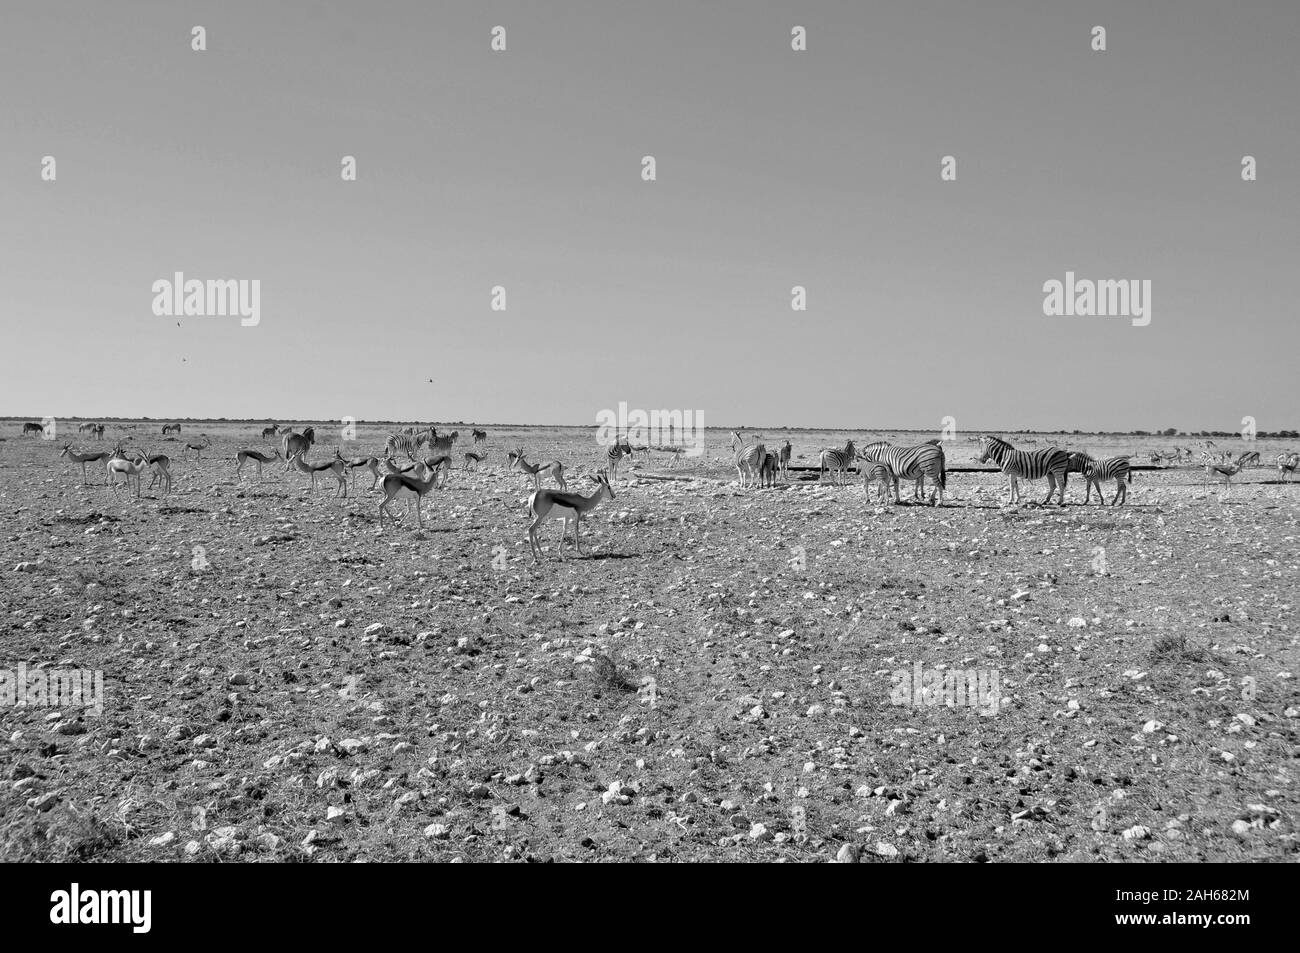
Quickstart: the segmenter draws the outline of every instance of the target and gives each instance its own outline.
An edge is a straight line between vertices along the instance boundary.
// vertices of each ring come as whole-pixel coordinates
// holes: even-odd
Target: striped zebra
[[[776,478],[780,468],[779,455],[767,450],[760,465],[760,487],[776,487]]]
[[[611,481],[617,479],[618,464],[624,456],[632,458],[633,450],[626,437],[616,438],[615,443],[607,448],[606,455],[608,463],[608,477]]]
[[[431,452],[436,455],[446,455],[450,456],[454,445],[459,435],[459,431],[454,431],[447,435],[439,437],[435,427],[431,427],[423,434],[428,442]]]
[[[286,462],[285,468],[286,472],[292,467],[294,457],[300,455],[304,457],[314,443],[314,427],[306,427],[301,435],[293,433],[292,430],[283,435],[281,449]]]
[[[819,473],[818,480],[821,481],[825,472],[829,470],[834,473],[833,482],[837,485],[841,484],[844,472],[853,464],[856,458],[856,452],[853,440],[848,440],[843,448],[839,449],[832,448],[821,450],[819,460]]]
[[[487,433],[485,430],[477,429],[472,430],[473,445],[476,447],[487,442]]]
[[[1088,465],[1095,462],[1095,458],[1083,451],[1069,451],[1069,460],[1066,472],[1082,474],[1086,472]]]
[[[433,430],[431,429],[412,434],[402,432],[389,435],[385,445],[385,457],[393,457],[399,450],[413,461],[417,461],[416,453],[429,443]]]
[[[1283,452],[1278,455],[1276,462],[1279,475],[1279,479],[1283,482],[1289,482],[1290,478],[1295,472],[1300,463],[1300,453],[1290,452]]]
[[[1100,460],[1089,459],[1085,468],[1081,471],[1087,481],[1087,490],[1085,500],[1085,506],[1090,502],[1090,495],[1094,484],[1097,489],[1100,504],[1105,505],[1102,482],[1113,479],[1117,484],[1117,490],[1111,505],[1120,505],[1127,500],[1127,487],[1132,479],[1129,455]]]
[[[737,468],[739,483],[742,488],[750,481],[757,484],[766,449],[762,443],[756,443],[746,446],[744,438],[737,432],[731,432],[731,448],[734,454],[734,464]]]
[[[982,441],[983,451],[977,462],[994,461],[1009,480],[1009,502],[1014,505],[1020,498],[1019,479],[1033,480],[1047,478],[1049,482],[1049,490],[1043,505],[1048,504],[1059,483],[1059,504],[1063,507],[1070,453],[1055,447],[1047,447],[1029,451],[1018,450],[1001,438],[993,436],[983,436]]]
[[[914,500],[924,501],[924,481],[928,475],[936,485],[936,491],[930,500],[942,504],[944,491],[946,487],[946,459],[941,444],[929,442],[911,447],[896,447],[886,441],[878,441],[865,446],[859,455],[866,460],[885,464],[890,471],[894,489],[895,503],[900,503],[899,481],[904,478],[914,480]]]
[[[880,502],[886,502],[888,495],[888,487],[893,475],[887,464],[878,461],[861,458],[860,472],[863,482],[864,495],[868,503],[870,502],[870,483],[878,482],[879,488]]]
[[[788,468],[792,453],[792,448],[791,443],[787,440],[777,453],[779,471],[783,479],[788,480]]]

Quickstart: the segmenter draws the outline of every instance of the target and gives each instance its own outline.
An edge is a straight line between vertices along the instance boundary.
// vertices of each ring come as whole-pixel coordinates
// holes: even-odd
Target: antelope
[[[23,424],[22,432],[22,436],[26,437],[30,434],[36,434],[43,435],[45,431],[43,426],[41,424],[33,422],[27,422]]]
[[[558,461],[550,461],[534,464],[528,463],[525,458],[523,448],[521,447],[507,455],[509,468],[517,467],[523,472],[532,476],[536,492],[541,490],[541,472],[545,471],[549,473],[562,491],[567,491],[567,486],[563,474],[563,464]]]
[[[438,478],[437,487],[441,488],[445,486],[451,469],[451,457],[447,455],[439,455],[441,456],[427,458],[422,462],[425,469]]]
[[[1242,463],[1240,459],[1236,462],[1225,464],[1207,460],[1205,464],[1205,478],[1203,485],[1207,484],[1212,476],[1222,476],[1226,491],[1230,493],[1230,479],[1241,471]]]
[[[464,455],[464,469],[468,470],[474,468],[486,459],[486,454],[480,454],[473,452],[466,452]]]
[[[379,505],[379,519],[381,531],[383,527],[383,519],[386,514],[396,525],[397,519],[387,509],[389,503],[399,496],[414,497],[418,526],[422,528],[421,500],[434,487],[437,477],[436,473],[423,480],[398,472],[385,475],[383,482],[384,499]]]
[[[136,451],[134,456],[148,465],[152,469],[150,489],[161,478],[164,485],[164,495],[169,494],[173,484],[173,479],[170,469],[170,458],[164,454],[153,455],[147,452]]]
[[[351,474],[352,484],[355,490],[356,469],[363,468],[369,469],[373,476],[371,490],[375,488],[382,476],[379,469],[379,458],[372,456],[364,456],[348,458],[343,458],[336,447],[336,458],[342,461]]]
[[[107,451],[103,451],[91,453],[82,453],[72,450],[72,444],[68,444],[61,450],[60,457],[68,457],[72,462],[81,464],[83,472],[83,485],[89,485],[87,475],[86,464],[90,462],[98,462],[108,459],[111,454]]]
[[[615,496],[605,470],[600,470],[594,479],[598,484],[596,491],[590,496],[585,497],[579,494],[538,489],[531,494],[528,502],[530,514],[533,518],[528,530],[531,550],[536,562],[540,563],[541,548],[538,538],[538,530],[543,520],[553,513],[565,521],[558,552],[560,558],[564,560],[564,544],[570,522],[573,523],[575,544],[582,555],[580,540],[580,523],[583,516],[596,508],[604,498],[613,500]]]
[[[314,443],[314,427],[306,427],[301,435],[295,433],[290,429],[287,433],[283,433],[282,444],[282,449],[286,462],[286,473],[290,468],[294,457],[298,455],[305,455]]]
[[[300,472],[310,475],[312,479],[312,492],[316,492],[316,475],[328,470],[334,475],[338,483],[336,491],[336,498],[340,496],[346,498],[347,492],[347,484],[344,474],[345,462],[338,457],[336,447],[336,458],[319,464],[312,464],[305,460],[305,451],[294,454],[290,461]]]
[[[1292,475],[1300,464],[1300,453],[1291,452],[1289,453],[1284,451],[1278,455],[1276,462],[1279,475],[1279,480],[1283,482],[1289,482]]]
[[[487,437],[486,431],[478,429],[472,430],[473,443],[475,447],[480,445],[486,443]]]
[[[201,462],[201,456],[202,450],[206,449],[211,446],[211,440],[204,434],[200,434],[204,441],[200,443],[188,442],[185,443],[185,450],[195,451],[197,455],[197,459]]]
[[[125,475],[128,487],[130,486],[131,478],[135,477],[136,499],[140,500],[141,492],[140,485],[142,472],[148,465],[147,459],[130,459],[124,456],[114,456],[107,461],[106,474],[115,494],[117,493],[116,475],[121,474]]]
[[[270,456],[254,449],[242,449],[238,451],[235,458],[237,462],[237,477],[242,477],[242,468],[250,460],[254,462],[259,482],[262,478],[262,464],[282,459],[280,451],[277,447]]]

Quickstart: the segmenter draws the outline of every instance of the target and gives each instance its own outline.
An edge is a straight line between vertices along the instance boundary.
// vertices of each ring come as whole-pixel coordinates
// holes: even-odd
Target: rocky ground
[[[520,442],[568,461],[579,489],[597,460],[587,431],[492,434],[489,461],[425,500],[425,526],[379,527],[368,475],[345,500],[278,466],[235,480],[233,450],[258,443],[252,427],[216,427],[202,461],[151,435],[151,449],[176,456],[174,493],[117,494],[56,457],[62,443],[20,439],[10,427],[0,448],[0,666],[102,669],[106,696],[102,717],[71,708],[0,707],[0,860],[787,860],[791,861],[1296,860],[1297,632],[1292,609],[1300,596],[1299,485],[1281,486],[1262,468],[1224,494],[1191,470],[1138,474],[1126,508],[1085,508],[1077,481],[1066,508],[1000,505],[1001,481],[991,474],[952,474],[950,504],[939,508],[866,502],[860,484],[738,489],[726,467],[725,435],[710,438],[709,456],[671,471],[660,460],[627,467],[585,529],[586,557],[555,560],[559,523],[547,527],[548,560],[536,567],[527,554],[524,478],[504,469],[504,451]],[[991,707],[896,704],[894,672],[925,668],[995,673],[1002,695]]]

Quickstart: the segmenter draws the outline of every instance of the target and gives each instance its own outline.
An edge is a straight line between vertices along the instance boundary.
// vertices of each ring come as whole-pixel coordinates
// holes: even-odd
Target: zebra
[[[759,472],[759,486],[764,487],[775,487],[777,474],[780,468],[779,454],[769,451],[765,451]]]
[[[174,424],[163,425],[161,434],[166,435],[170,433],[180,434],[182,428],[179,423],[172,423]]]
[[[428,441],[431,451],[438,455],[450,455],[454,444],[458,438],[459,432],[455,431],[445,436],[439,437],[435,428],[430,426],[423,436]]]
[[[821,450],[819,460],[819,473],[818,478],[820,482],[825,471],[830,470],[834,473],[833,480],[837,486],[842,482],[843,473],[852,465],[857,455],[853,441],[849,439],[843,448],[839,449],[832,448]]]
[[[1111,505],[1120,505],[1127,500],[1127,486],[1132,480],[1129,455],[1100,460],[1094,460],[1090,458],[1082,472],[1087,481],[1087,490],[1085,500],[1085,506],[1090,502],[1090,496],[1093,486],[1096,486],[1101,505],[1105,505],[1101,483],[1108,480],[1116,480],[1117,490]]]
[[[31,434],[44,434],[45,430],[41,424],[32,422],[26,422],[23,424],[22,435],[25,437]]]
[[[625,456],[632,457],[633,450],[626,437],[616,438],[616,442],[608,448],[606,452],[608,463],[608,475],[610,480],[616,480],[619,461]]]
[[[487,433],[485,430],[477,429],[472,430],[473,444],[476,447],[487,442]]]
[[[880,502],[885,502],[888,494],[888,487],[893,475],[887,464],[878,461],[860,457],[861,462],[860,471],[862,476],[864,495],[868,503],[870,502],[870,484],[878,481],[880,494]]]
[[[1047,447],[1030,451],[1018,450],[1001,438],[993,436],[983,436],[982,441],[983,451],[977,462],[984,463],[992,459],[1009,479],[1009,502],[1013,504],[1019,501],[1019,479],[1034,480],[1046,476],[1049,482],[1049,490],[1043,505],[1048,504],[1059,483],[1059,505],[1064,506],[1064,499],[1069,461],[1069,453],[1056,447]]]
[[[269,437],[273,437],[277,435],[278,431],[278,427],[273,424],[273,425],[266,427],[261,430],[261,439],[265,440]]]
[[[734,464],[737,468],[739,483],[742,488],[747,485],[747,477],[757,483],[761,466],[766,450],[763,444],[757,442],[746,447],[744,438],[737,432],[731,432],[731,448],[734,454]]]
[[[792,448],[791,443],[787,440],[778,453],[778,464],[780,472],[783,479],[788,480],[788,468],[792,453]]]
[[[931,502],[942,503],[946,482],[946,459],[941,444],[929,442],[907,448],[894,446],[886,441],[877,441],[866,446],[860,452],[859,457],[875,462],[884,463],[890,471],[894,489],[895,503],[901,502],[898,482],[903,478],[915,480],[914,499],[921,502],[924,498],[924,480],[928,475],[936,485],[936,493],[932,495]]]
[[[1288,482],[1300,463],[1300,453],[1290,452],[1284,452],[1279,454],[1276,461],[1279,474],[1279,479],[1283,482]]]
[[[385,457],[392,457],[400,449],[410,460],[415,461],[417,452],[430,441],[434,431],[431,429],[414,434],[402,433],[391,434],[388,438],[385,445]]]

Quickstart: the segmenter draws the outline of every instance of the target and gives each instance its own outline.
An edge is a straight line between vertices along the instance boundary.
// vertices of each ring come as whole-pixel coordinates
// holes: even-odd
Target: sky
[[[367,419],[583,425],[610,407],[693,409],[710,425],[915,428],[1082,430],[1237,429],[1248,414],[1262,431],[1300,427],[1295,364],[1300,328],[1291,281],[1300,253],[1300,3],[1286,2],[846,2],[395,2],[44,2],[6,3],[0,33],[0,306],[8,355],[0,381],[0,415]],[[260,281],[260,318],[155,315],[153,284],[178,272],[192,278]],[[1044,282],[1078,278],[1150,280],[1152,319],[1043,314]],[[1256,157],[1258,180],[1242,181],[1242,156]],[[807,29],[807,50],[791,50],[793,26]],[[943,156],[956,158],[956,180],[940,180]],[[193,26],[205,27],[207,50],[191,50]],[[806,288],[807,310],[791,310],[793,287]],[[491,310],[493,287],[506,288],[506,311]],[[1094,25],[1106,27],[1106,51],[1092,50]],[[490,49],[496,25],[506,28],[506,51]],[[356,157],[356,181],[340,176],[346,155]],[[42,180],[43,157],[55,157],[56,180]],[[642,180],[645,155],[655,157],[655,181]]]

